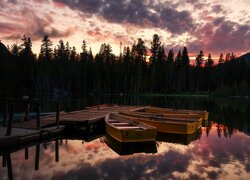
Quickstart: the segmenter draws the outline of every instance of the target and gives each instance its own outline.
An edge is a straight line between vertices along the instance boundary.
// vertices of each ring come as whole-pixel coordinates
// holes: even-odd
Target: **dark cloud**
[[[219,5],[214,5],[211,7],[211,11],[214,13],[218,14],[223,13],[221,14],[226,14],[227,11],[224,6],[217,4]]]
[[[145,156],[139,155],[132,158],[122,159],[124,158],[106,159],[105,161],[98,163],[93,166],[87,163],[79,163],[79,169],[74,169],[68,172],[56,173],[52,179],[72,179],[73,176],[77,179],[84,179],[88,178],[95,179],[107,179],[111,180],[124,179],[143,179],[145,176],[148,179],[155,179],[157,176],[160,180],[164,177],[168,176],[173,172],[182,172],[182,173],[186,171],[190,161],[190,157],[174,151],[171,151],[164,154],[157,156],[148,156],[146,159]],[[148,173],[147,170],[151,170]],[[171,162],[171,165],[168,163]]]
[[[203,49],[210,52],[220,53],[221,52],[231,52],[248,51],[250,46],[250,26],[248,25],[244,25],[234,22],[227,20],[226,19],[222,17],[223,18],[218,18],[213,21],[213,24],[208,23],[202,26],[199,30],[199,31],[194,32],[194,36],[198,39],[194,41],[189,43],[188,46],[189,48],[192,52],[197,51],[200,49]]]
[[[186,0],[187,3],[194,4],[200,1],[198,0]]]
[[[213,20],[213,25],[217,26],[223,22],[224,20],[225,22],[225,17],[219,17]]]
[[[3,33],[3,34],[12,32],[16,30],[16,25],[11,23],[6,23],[0,22],[0,25],[1,33]]]
[[[46,14],[42,17],[40,17],[32,11],[26,8],[22,8],[20,13],[22,14],[22,17],[20,17],[21,23],[12,24],[8,23],[0,23],[1,32],[7,34],[4,38],[10,40],[15,40],[20,38],[25,34],[30,37],[34,40],[38,40],[42,39],[43,36],[47,34],[51,38],[60,38],[69,36],[73,34],[74,32],[74,28],[69,28],[65,31],[61,31],[53,27],[52,26],[52,25],[54,21],[52,17],[50,15]]]
[[[85,16],[87,14],[95,15],[99,16],[112,23],[119,23],[117,24],[126,23],[131,24],[142,27],[153,28],[160,28],[165,29],[169,31],[174,34],[181,34],[188,31],[194,30],[196,26],[193,20],[189,11],[179,11],[170,6],[165,5],[168,3],[161,4],[155,1],[138,1],[126,0],[128,1],[120,0],[115,1],[111,0],[87,0],[83,1],[65,0],[54,0],[55,3],[62,3],[73,9],[78,10]]]

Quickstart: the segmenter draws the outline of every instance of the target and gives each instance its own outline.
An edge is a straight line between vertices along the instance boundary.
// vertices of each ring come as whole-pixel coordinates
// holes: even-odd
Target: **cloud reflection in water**
[[[192,142],[188,145],[184,145],[164,142],[158,142],[157,153],[151,154],[139,153],[131,155],[120,156],[112,150],[100,139],[89,142],[84,142],[76,140],[63,140],[59,145],[59,162],[55,163],[55,142],[52,142],[46,146],[41,145],[40,154],[40,162],[39,171],[34,171],[35,163],[35,147],[29,148],[29,159],[24,161],[24,149],[12,154],[11,153],[13,170],[15,179],[97,179],[138,179],[143,177],[150,178],[156,178],[164,179],[168,178],[179,179],[221,179],[232,179],[240,177],[244,179],[250,178],[250,137],[240,132],[235,133],[230,137],[218,136],[217,131],[217,125],[213,124],[208,136],[206,134],[206,129],[204,128],[200,139]],[[7,176],[7,169],[0,167],[0,173],[6,180]]]

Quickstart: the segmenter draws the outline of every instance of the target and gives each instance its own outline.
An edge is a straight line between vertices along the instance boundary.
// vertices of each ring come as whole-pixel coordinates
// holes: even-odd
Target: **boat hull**
[[[146,125],[143,126],[147,128],[131,128],[130,130],[129,126],[127,130],[126,127],[122,126],[120,127],[116,127],[112,124],[108,122],[109,116],[111,115],[108,115],[105,120],[106,124],[106,133],[115,139],[121,142],[142,142],[155,141],[156,136],[157,132],[157,129],[151,126]],[[130,122],[129,118],[126,119],[129,119],[125,122]],[[135,121],[131,121],[131,123],[135,123]],[[137,121],[136,123],[138,123]],[[121,122],[121,119],[120,120]]]
[[[187,122],[189,123],[181,122],[177,122],[162,120],[158,120],[150,118],[136,117],[130,117],[131,120],[138,121],[142,123],[147,124],[156,128],[157,128],[157,132],[171,133],[176,134],[190,134],[194,133],[198,130],[197,125],[195,122]]]
[[[154,120],[159,120],[175,122],[190,123],[194,123],[196,124],[196,128],[198,129],[202,127],[202,119],[201,117],[193,116],[176,116],[178,117],[173,116],[169,116],[166,114],[150,113],[138,112],[120,111],[120,114],[132,117],[139,118],[148,118]]]
[[[208,120],[209,112],[205,111],[197,110],[193,110],[177,109],[162,108],[154,107],[145,107],[144,110],[146,112],[156,113],[171,114],[176,114],[190,115],[192,114],[202,118],[202,120]],[[178,115],[180,116],[182,115]]]

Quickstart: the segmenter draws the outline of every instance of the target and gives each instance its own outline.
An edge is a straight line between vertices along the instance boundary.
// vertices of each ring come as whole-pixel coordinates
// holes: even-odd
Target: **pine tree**
[[[231,61],[230,60],[231,58],[231,54],[229,53],[226,54],[225,62]]]
[[[11,53],[15,56],[18,56],[20,50],[20,46],[18,46],[18,45],[14,43],[11,47],[11,51],[10,49]]]
[[[179,69],[180,69],[182,62],[182,58],[181,60],[182,55],[180,49],[175,59],[175,64],[178,70]]]
[[[87,53],[87,45],[85,40],[83,40],[82,45],[81,49],[82,47],[82,52],[85,53]]]
[[[156,62],[157,60],[158,55],[161,48],[161,44],[159,36],[156,34],[154,34],[153,37],[153,41],[151,43],[151,47],[150,51],[151,51],[150,63],[152,64]]]
[[[48,38],[48,35],[45,35],[42,41],[41,50],[40,49],[39,59],[43,61],[48,62],[52,60],[53,56],[53,51],[52,47],[53,45],[52,41]]]
[[[214,65],[214,60],[212,58],[210,53],[209,52],[208,58],[205,64],[206,67],[210,67]]]
[[[202,49],[198,55],[197,54],[196,61],[196,67],[201,67],[203,63],[204,59],[204,55]]]
[[[70,52],[70,56],[69,60],[75,62],[77,61],[77,54],[75,46],[74,45]]]
[[[221,53],[219,58],[218,63],[221,64],[225,62],[223,61],[225,61],[223,57],[223,53]]]
[[[182,53],[181,54],[181,58],[182,66],[186,68],[188,68],[190,63],[188,52],[186,47],[184,47]]]

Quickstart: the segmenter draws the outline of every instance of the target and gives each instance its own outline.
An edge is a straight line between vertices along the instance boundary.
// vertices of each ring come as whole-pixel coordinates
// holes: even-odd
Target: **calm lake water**
[[[160,135],[155,143],[139,145],[132,144],[126,145],[120,144],[105,136],[82,140],[59,139],[28,148],[28,156],[25,160],[25,149],[11,153],[10,156],[14,179],[115,179],[113,180],[122,179],[250,179],[250,101],[246,98],[221,98],[201,97],[197,98],[179,97],[153,97],[133,96],[129,97],[113,96],[108,96],[100,98],[68,99],[61,99],[62,109],[67,110],[75,110],[83,107],[101,103],[134,104],[193,109],[205,109],[210,112],[209,119],[211,123],[208,127],[204,127],[198,132],[191,136]],[[56,100],[49,100],[43,99],[42,106],[43,111],[54,111]],[[3,167],[1,162],[0,171],[0,179],[8,179],[8,174],[7,167]]]

